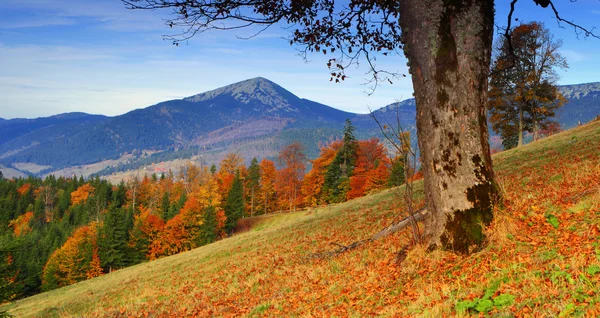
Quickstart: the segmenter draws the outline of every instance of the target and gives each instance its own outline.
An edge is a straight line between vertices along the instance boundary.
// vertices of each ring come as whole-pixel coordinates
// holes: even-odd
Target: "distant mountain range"
[[[178,100],[167,101],[142,109],[138,109],[119,116],[111,117],[81,113],[70,113],[35,119],[0,119],[0,164],[20,170],[41,175],[64,168],[91,164],[121,158],[126,154],[134,154],[132,158],[115,167],[113,163],[100,172],[105,174],[146,164],[193,156],[209,158],[215,161],[225,153],[234,151],[243,154],[248,161],[253,157],[274,157],[279,149],[297,139],[305,145],[307,155],[312,158],[317,157],[319,143],[339,138],[345,119],[350,119],[356,127],[359,138],[380,137],[379,129],[370,115],[350,113],[298,97],[280,86],[264,78],[258,77]],[[558,114],[557,119],[565,129],[580,122],[587,122],[600,113],[600,83],[562,86],[561,91],[570,100]],[[383,123],[395,123],[397,113],[401,118],[402,125],[414,130],[416,110],[414,100],[410,99],[378,109],[373,114]]]

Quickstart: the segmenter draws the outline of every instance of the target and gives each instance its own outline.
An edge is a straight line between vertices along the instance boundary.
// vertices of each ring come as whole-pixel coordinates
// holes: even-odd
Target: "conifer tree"
[[[109,272],[114,269],[122,268],[128,265],[127,255],[128,249],[127,243],[128,239],[127,226],[125,222],[125,214],[122,208],[118,208],[113,204],[109,208],[100,232],[100,237],[99,241],[100,251],[101,266]]]
[[[243,185],[240,176],[239,171],[236,171],[231,188],[228,193],[225,206],[225,212],[227,219],[225,229],[228,233],[232,233],[236,225],[238,220],[243,217],[245,212],[243,192]]]
[[[204,209],[204,218],[201,231],[201,241],[199,245],[203,245],[208,244],[213,242],[217,240],[218,234],[217,232],[218,224],[215,206],[209,206]]]
[[[344,201],[346,198],[346,194],[350,188],[349,179],[353,172],[357,157],[358,143],[354,135],[355,129],[350,120],[346,119],[345,125],[343,130],[344,134],[343,139],[343,143],[341,147],[338,151],[334,160],[328,167],[325,176],[325,181],[323,189],[325,196],[329,203],[335,203]]]
[[[403,156],[398,156],[393,160],[389,178],[388,179],[388,186],[393,187],[399,186],[405,183],[405,179],[404,162]]]

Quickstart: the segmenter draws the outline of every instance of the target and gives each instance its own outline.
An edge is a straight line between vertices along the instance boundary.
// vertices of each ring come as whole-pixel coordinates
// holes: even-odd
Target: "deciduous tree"
[[[538,139],[540,129],[546,129],[555,113],[555,110],[563,105],[566,99],[558,91],[555,84],[557,79],[556,68],[567,68],[567,64],[564,58],[559,53],[561,42],[554,39],[548,30],[540,22],[533,22],[522,24],[514,29],[510,36],[510,43],[508,38],[501,38],[495,48],[495,56],[492,66],[488,106],[492,128],[504,138],[504,149],[523,145],[523,133],[527,131],[533,133],[534,140]]]
[[[301,189],[304,172],[306,168],[305,163],[307,159],[305,155],[303,146],[298,142],[294,142],[281,150],[278,157],[278,163],[283,168],[278,171],[277,182],[277,190],[279,194],[278,196],[281,207],[292,210],[296,208],[301,202]]]
[[[261,178],[260,179],[260,192],[259,199],[260,203],[259,210],[263,213],[270,213],[276,210],[277,206],[276,185],[277,170],[273,161],[266,159],[262,159],[259,165]]]

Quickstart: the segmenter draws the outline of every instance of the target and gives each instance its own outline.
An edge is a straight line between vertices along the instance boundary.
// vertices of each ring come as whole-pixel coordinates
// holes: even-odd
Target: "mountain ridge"
[[[74,166],[90,164],[145,150],[163,153],[163,158],[167,158],[166,153],[175,153],[185,149],[194,148],[196,154],[222,154],[229,151],[245,152],[243,143],[251,143],[267,157],[272,156],[282,147],[294,140],[299,140],[306,146],[309,157],[314,157],[319,153],[318,144],[339,137],[345,120],[350,119],[356,127],[358,138],[381,137],[378,125],[369,114],[359,114],[343,111],[324,104],[301,98],[277,84],[263,77],[257,77],[179,99],[162,102],[113,117],[75,112],[32,119],[20,119],[0,120],[0,163],[11,168],[17,163],[33,163],[52,168],[45,169],[43,173]],[[565,129],[589,120],[600,113],[600,83],[585,83],[561,87],[561,91],[572,97],[567,105],[557,112],[557,119]],[[373,110],[373,115],[383,124],[394,124],[398,113],[405,129],[414,131],[416,111],[414,99],[408,99]]]

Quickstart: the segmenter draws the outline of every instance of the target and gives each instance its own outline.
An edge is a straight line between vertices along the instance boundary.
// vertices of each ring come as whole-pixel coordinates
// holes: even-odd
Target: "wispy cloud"
[[[4,28],[18,28],[74,24],[78,23],[88,25],[92,22],[97,23],[98,27],[114,31],[126,31],[130,32],[145,31],[163,29],[164,24],[157,13],[151,11],[135,12],[126,9],[120,1],[74,0],[57,0],[53,1],[33,0],[3,0],[0,4],[0,10],[27,10],[35,12],[37,16],[24,22],[16,21],[10,22],[3,22],[0,26]],[[79,22],[78,18],[85,18]]]
[[[589,59],[589,57],[584,54],[581,53],[573,50],[563,49],[561,50],[560,51],[561,55],[567,59],[567,62],[574,63],[585,61]]]
[[[24,21],[20,19],[11,21],[7,20],[0,22],[0,29],[9,29],[32,28],[51,26],[70,25],[76,24],[76,21],[73,19],[62,17],[43,17]]]

